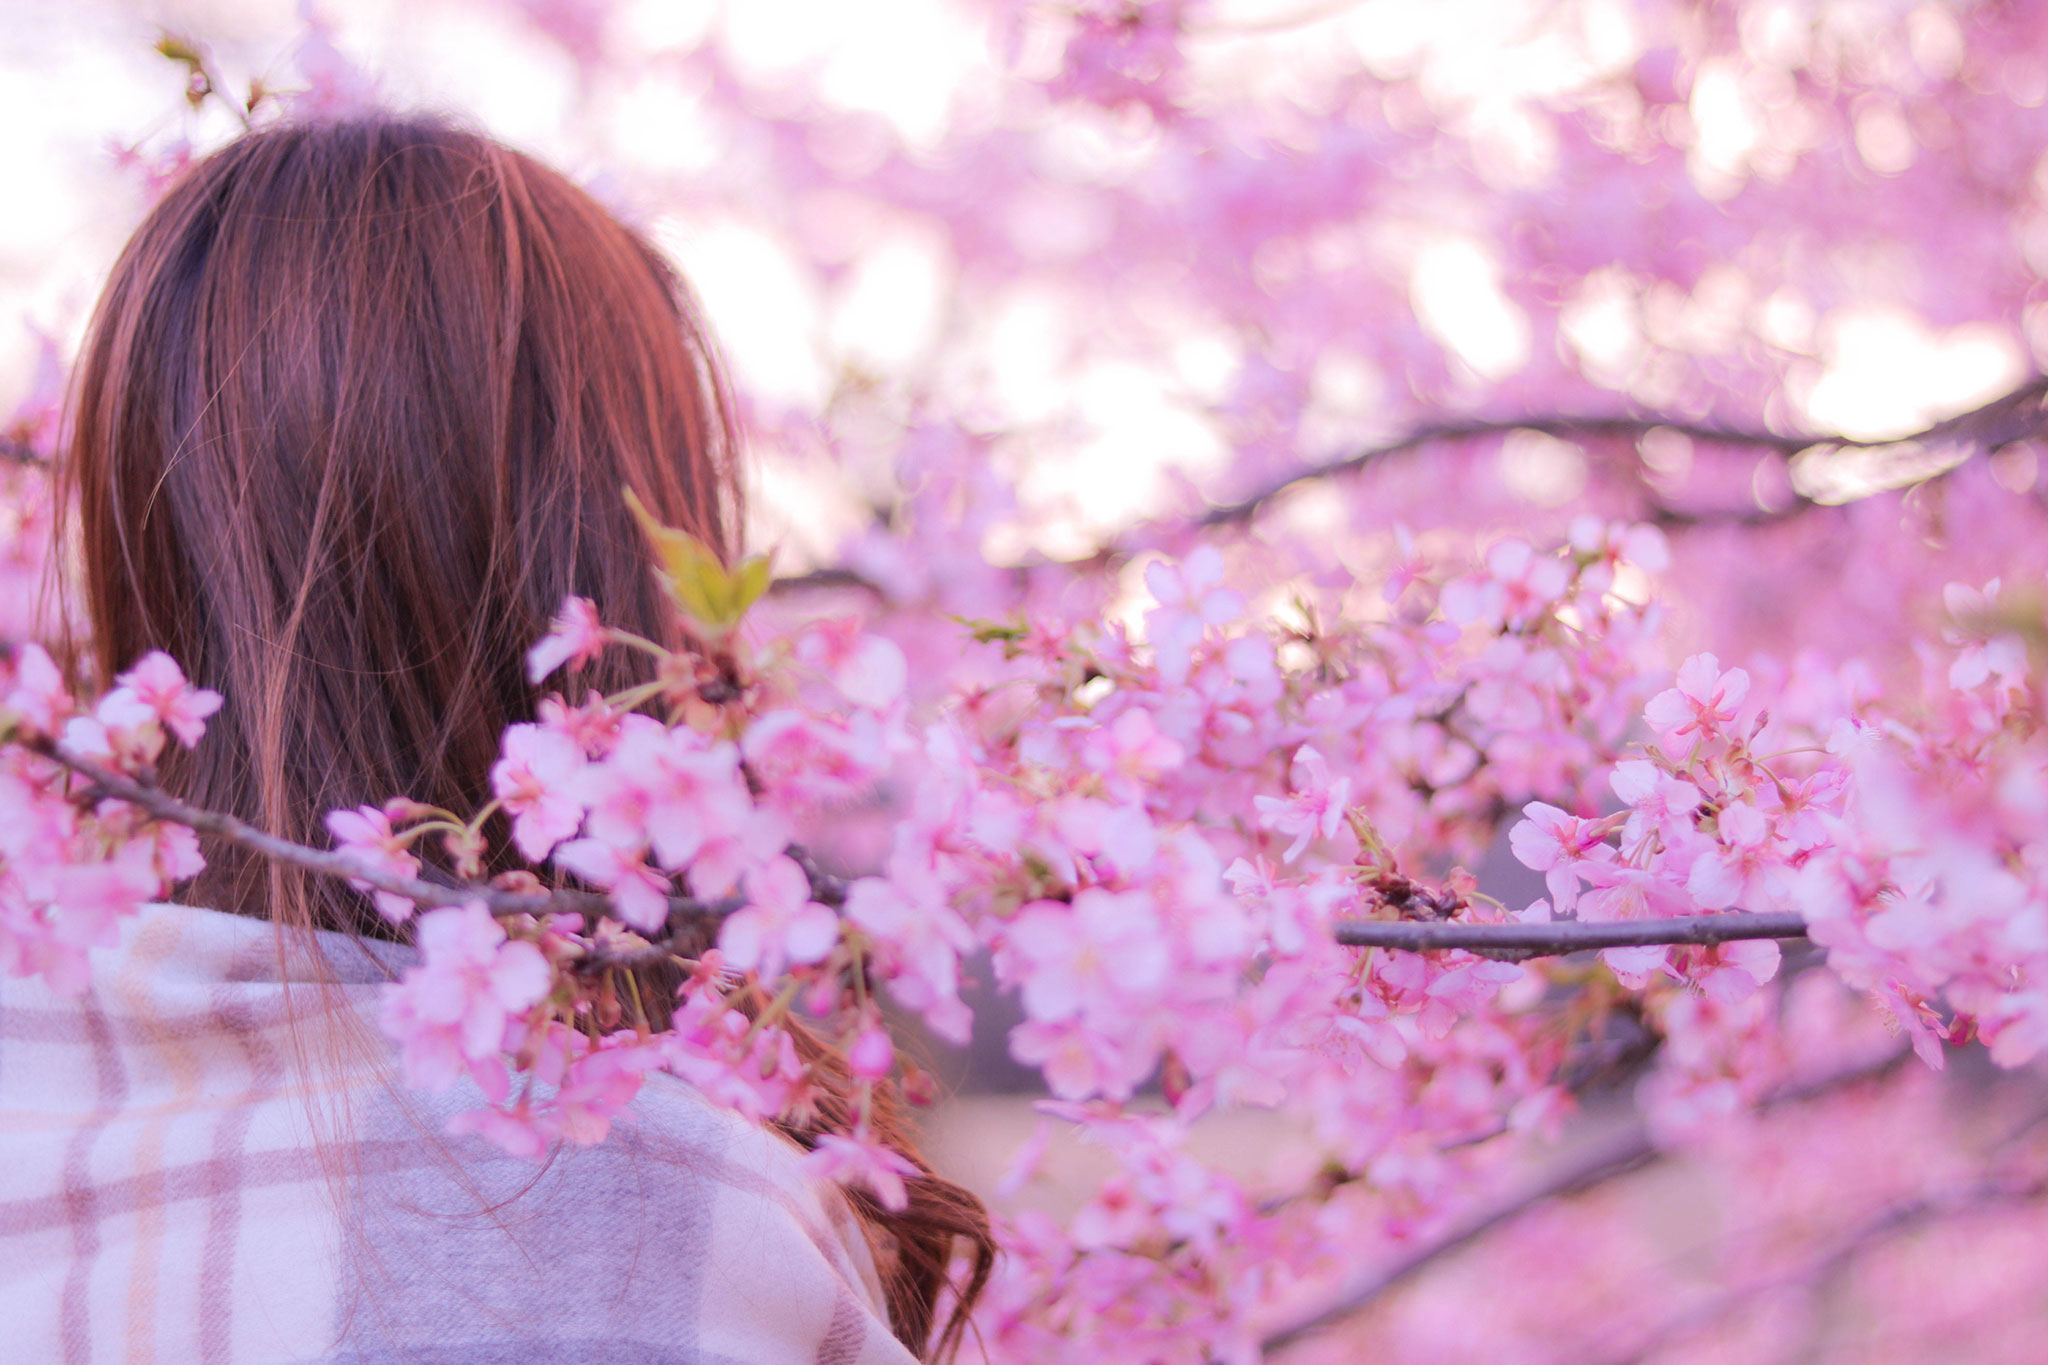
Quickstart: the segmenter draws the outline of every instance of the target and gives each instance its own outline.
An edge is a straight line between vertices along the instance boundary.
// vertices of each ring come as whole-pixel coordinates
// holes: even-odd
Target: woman
[[[80,360],[63,482],[75,512],[75,566],[99,678],[158,648],[228,699],[197,750],[168,757],[159,778],[173,793],[302,842],[324,843],[323,814],[403,794],[454,810],[481,806],[503,728],[536,710],[521,658],[567,594],[592,598],[608,622],[679,645],[621,490],[711,545],[731,549],[738,527],[734,437],[718,368],[687,293],[652,250],[562,177],[486,139],[433,122],[376,118],[255,132],[193,168],[151,213],[114,269]],[[408,951],[357,892],[219,845],[182,900],[144,913],[77,1003],[14,980],[0,990],[0,1355],[19,1360],[392,1361],[879,1361],[952,1348],[990,1258],[985,1216],[969,1195],[927,1174],[900,1215],[809,1180],[797,1167],[805,1132],[762,1133],[657,1077],[613,1140],[532,1165],[441,1134],[448,1109],[403,1094],[363,1009]],[[632,660],[609,658],[589,684],[607,692],[630,684]],[[964,1286],[947,1284],[956,1247],[969,1253]]]

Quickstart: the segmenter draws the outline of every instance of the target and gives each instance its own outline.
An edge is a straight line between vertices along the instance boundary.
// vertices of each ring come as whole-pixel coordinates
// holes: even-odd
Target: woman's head
[[[161,781],[176,794],[301,842],[324,843],[324,812],[401,795],[466,813],[482,805],[504,727],[533,715],[539,698],[522,660],[566,595],[590,597],[607,623],[674,646],[682,643],[623,493],[630,489],[658,519],[729,553],[738,531],[735,441],[718,364],[686,289],[651,249],[562,176],[485,138],[432,121],[380,117],[257,131],[193,167],[154,208],[114,269],[78,365],[69,453],[60,471],[75,517],[78,582],[100,679],[158,648],[227,700],[196,752],[168,754]],[[967,1192],[927,1173],[900,1214],[854,1196],[879,1241],[895,1329],[914,1346],[930,1336],[959,1241],[970,1265],[939,1341],[955,1343],[993,1255],[984,1212]],[[364,896],[217,843],[192,899],[304,929],[387,932]],[[819,1068],[819,1125],[845,1128],[852,1086],[842,1061],[799,1030],[799,1042]],[[608,656],[584,675],[601,692],[626,687],[634,660]],[[872,1124],[909,1154],[907,1131],[883,1091]]]
[[[561,175],[485,138],[430,121],[386,117],[262,130],[194,167],[157,205],[116,266],[80,360],[66,480],[75,499],[81,592],[101,677],[158,647],[229,699],[201,749],[163,777],[177,792],[290,837],[319,842],[323,812],[402,794],[459,810],[479,805],[503,727],[531,716],[537,698],[520,662],[566,594],[594,598],[607,621],[659,639],[672,634],[621,492],[630,487],[662,520],[727,549],[735,532],[734,442],[718,367],[685,288],[652,249]],[[197,894],[202,903],[360,933],[378,928],[361,897],[219,849]]]

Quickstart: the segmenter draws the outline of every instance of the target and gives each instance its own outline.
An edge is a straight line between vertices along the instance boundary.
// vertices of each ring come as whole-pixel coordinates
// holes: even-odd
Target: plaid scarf
[[[442,1136],[446,1116],[481,1100],[473,1089],[431,1099],[404,1092],[373,1023],[378,985],[410,959],[407,950],[321,935],[326,974],[290,969],[268,923],[211,911],[159,904],[124,926],[119,948],[98,953],[91,988],[76,1002],[52,995],[38,979],[0,980],[0,1359],[9,1362],[331,1362],[439,1365],[726,1363],[905,1365],[912,1358],[890,1334],[867,1242],[847,1202],[800,1170],[793,1144],[706,1103],[673,1078],[655,1076],[605,1144],[559,1150],[540,1164],[507,1157],[479,1139]]]

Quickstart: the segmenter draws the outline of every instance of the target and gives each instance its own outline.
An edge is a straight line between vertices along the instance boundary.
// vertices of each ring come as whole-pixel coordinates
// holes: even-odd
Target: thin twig
[[[1622,921],[1552,921],[1501,923],[1471,923],[1455,921],[1340,921],[1335,927],[1337,942],[1350,946],[1387,948],[1406,951],[1465,950],[1496,959],[1511,961],[1607,948],[1670,945],[1706,946],[1742,940],[1806,938],[1808,927],[1802,916],[1791,913],[1737,913]]]

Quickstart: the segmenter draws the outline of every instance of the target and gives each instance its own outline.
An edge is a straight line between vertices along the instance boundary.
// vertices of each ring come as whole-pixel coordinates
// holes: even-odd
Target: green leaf
[[[980,643],[1009,643],[1021,641],[1029,635],[1029,626],[1020,619],[1015,623],[1003,622],[989,619],[953,616],[949,618],[967,629],[972,639]]]
[[[735,604],[737,610],[742,614],[764,595],[772,581],[769,557],[765,555],[751,556],[742,561],[734,577],[738,594]]]
[[[772,580],[768,557],[755,555],[744,560],[733,570],[728,570],[715,551],[688,532],[662,525],[629,487],[625,492],[626,502],[657,554],[656,575],[675,604],[689,618],[714,635],[724,635],[738,625],[749,608],[765,593]]]

